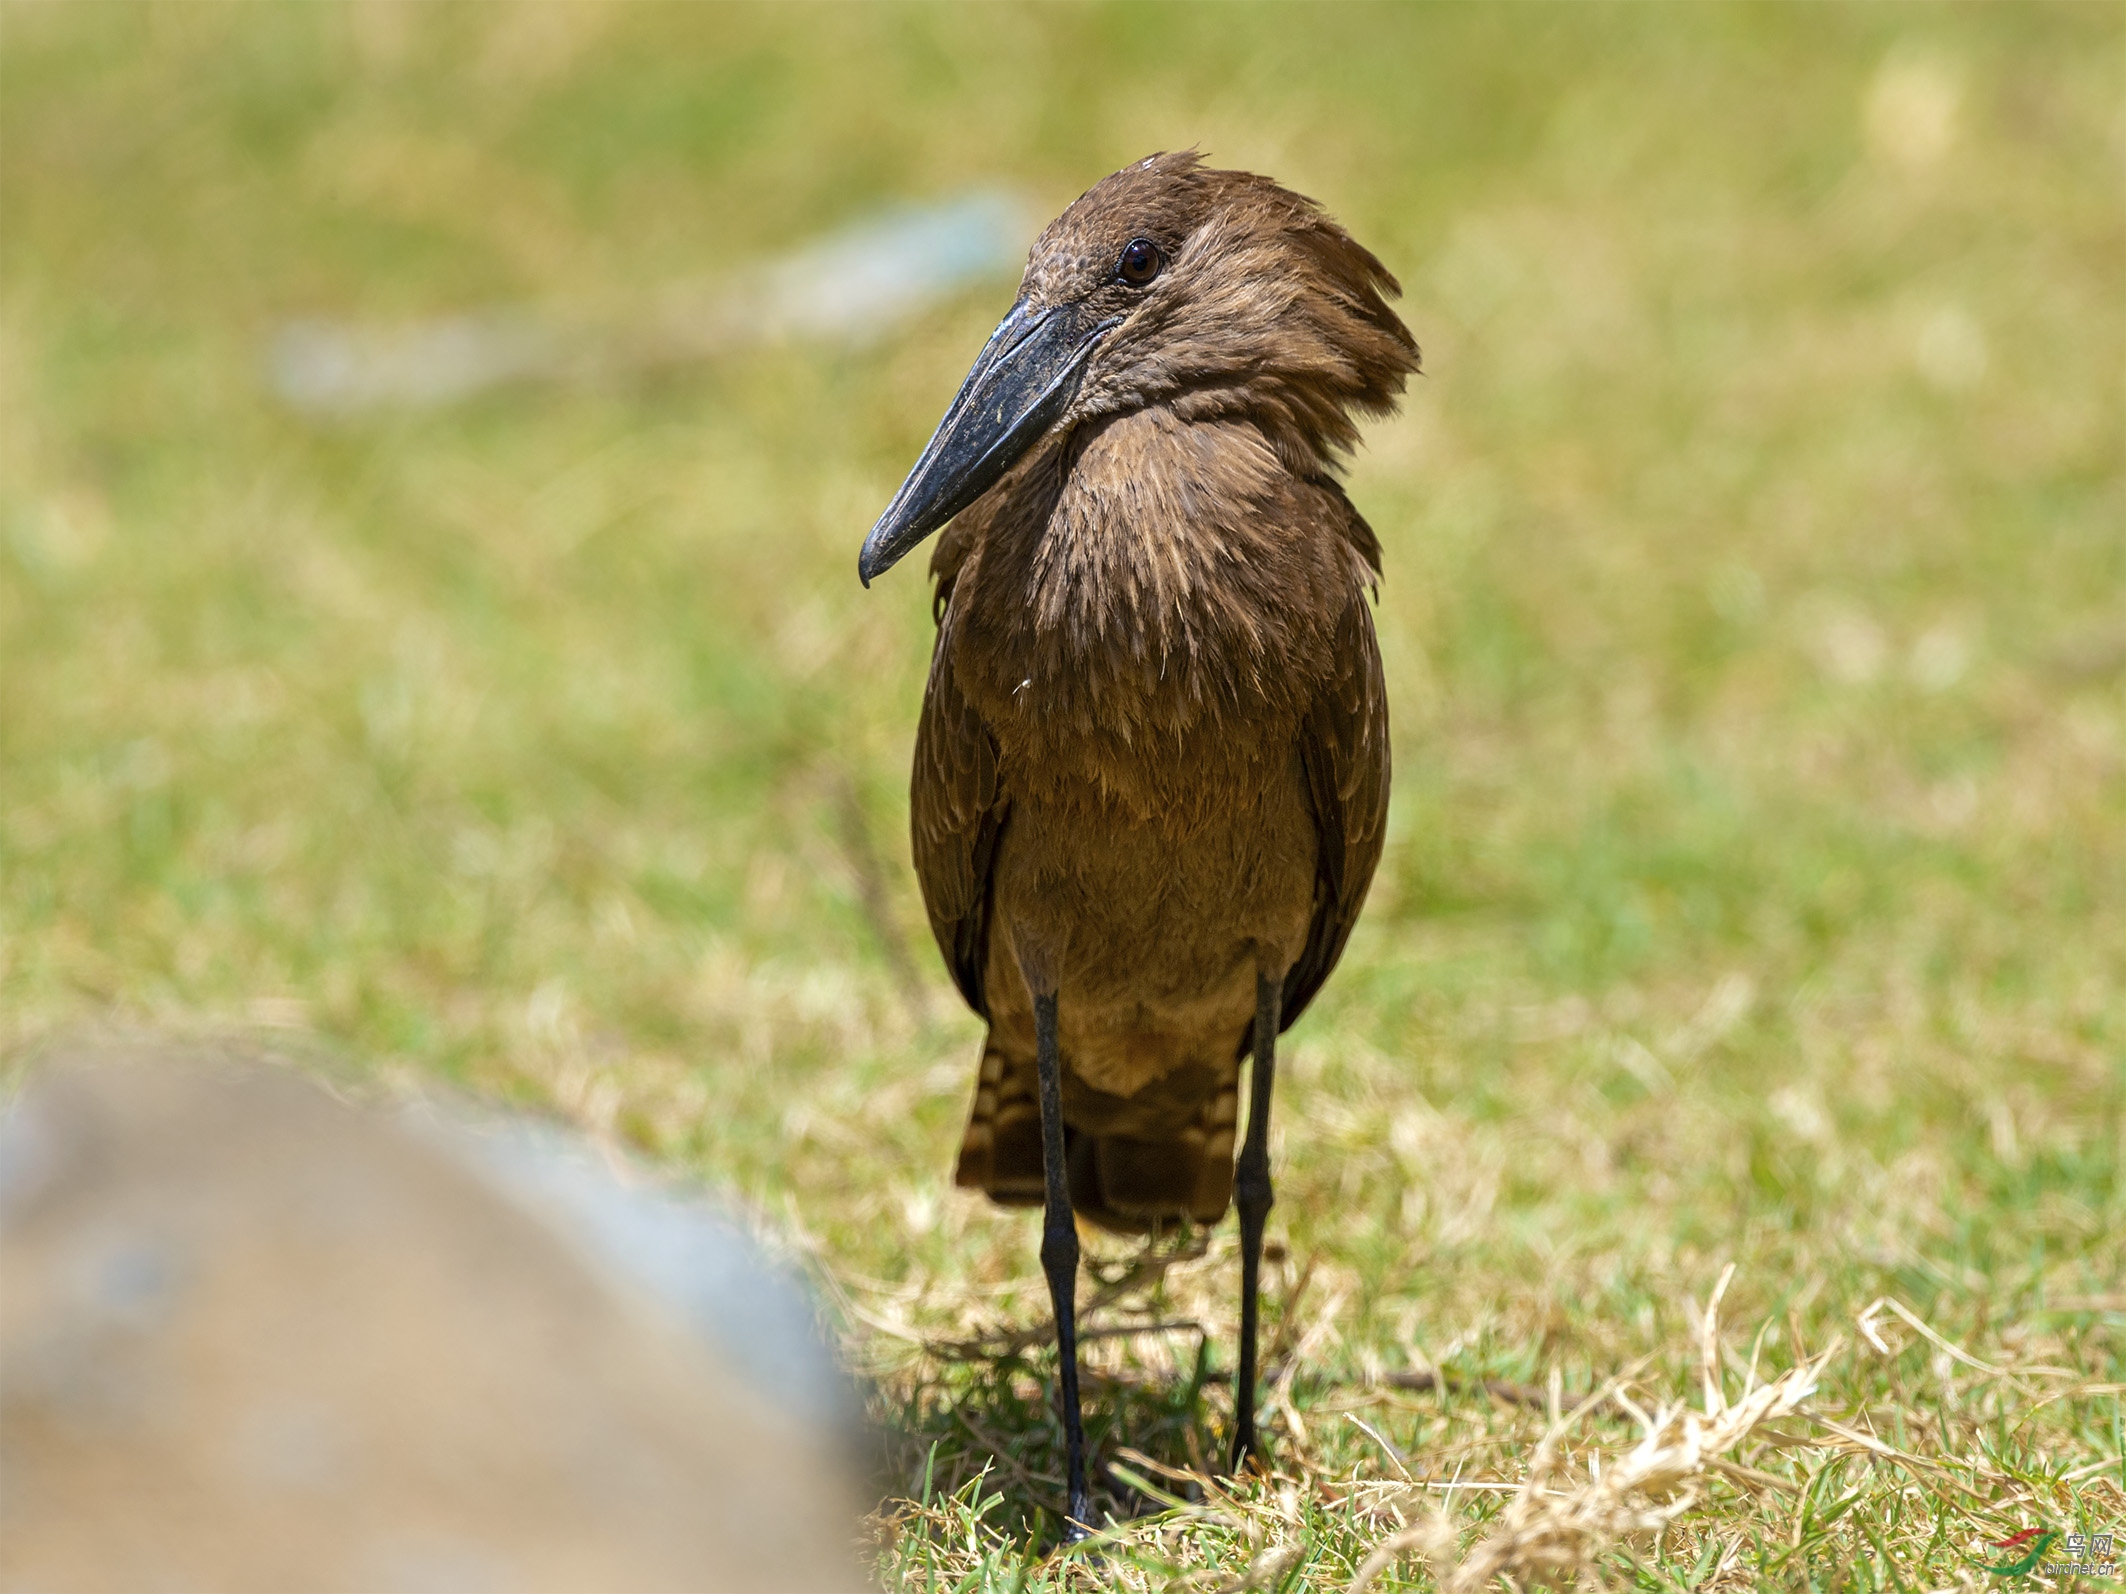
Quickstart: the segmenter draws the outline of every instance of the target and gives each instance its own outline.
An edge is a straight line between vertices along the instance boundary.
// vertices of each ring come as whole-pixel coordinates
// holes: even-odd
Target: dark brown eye
[[[1151,240],[1141,237],[1133,240],[1124,247],[1118,259],[1117,272],[1121,280],[1128,285],[1142,287],[1157,276],[1164,262],[1158,247]]]

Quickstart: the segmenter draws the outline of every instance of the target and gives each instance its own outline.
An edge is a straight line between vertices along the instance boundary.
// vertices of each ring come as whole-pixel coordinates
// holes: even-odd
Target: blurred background
[[[1022,1504],[1053,1471],[1037,1400],[969,1435],[925,1338],[1043,1312],[1031,1222],[950,1190],[979,1032],[942,977],[905,856],[905,777],[932,626],[917,567],[861,591],[854,553],[1002,309],[1036,226],[1105,172],[1155,149],[1192,146],[1316,196],[1399,275],[1427,371],[1353,461],[1349,489],[1386,548],[1379,620],[1395,716],[1397,783],[1387,856],[1342,971],[1298,1030],[1280,1127],[1278,1225],[1325,1364],[1434,1359],[1508,1377],[1589,1379],[1680,1334],[1677,1295],[1741,1260],[1726,1311],[1822,1339],[1883,1292],[1977,1334],[2010,1322],[2093,1379],[2120,1379],[2126,982],[2126,20],[2106,6],[797,6],[571,3],[185,4],[0,9],[0,1047],[97,1026],[244,1036],[559,1114],[732,1192],[809,1254],[907,1447],[906,1494],[1013,1456]],[[2111,1423],[2066,1404],[2032,1446],[2100,1455]],[[1201,1261],[1205,1321],[1230,1336],[1229,1240]]]

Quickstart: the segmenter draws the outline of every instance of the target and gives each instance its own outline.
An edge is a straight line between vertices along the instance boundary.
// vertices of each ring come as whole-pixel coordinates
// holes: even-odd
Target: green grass
[[[2126,1531],[2126,382],[2126,15],[2114,7],[749,8],[10,5],[0,29],[0,1047],[94,1024],[303,1032],[364,1066],[555,1108],[745,1195],[836,1283],[896,1461],[875,1531],[888,1587],[1222,1586],[1259,1556],[1257,1587],[1335,1589],[1414,1506],[1368,1423],[1422,1482],[1519,1483],[1547,1416],[1482,1396],[1481,1378],[1582,1391],[1635,1367],[1643,1404],[1697,1388],[1695,1311],[1729,1260],[1730,1397],[1759,1337],[1766,1372],[1839,1342],[1809,1409],[1906,1455],[1895,1462],[1798,1415],[1735,1453],[1776,1485],[1719,1476],[1669,1529],[1602,1547],[1598,1574],[1629,1587],[1937,1588],[1967,1577],[1981,1541],[2038,1523]],[[977,1038],[932,956],[904,851],[904,780],[931,625],[916,569],[859,591],[853,553],[1010,291],[974,292],[870,348],[761,350],[642,383],[501,393],[457,409],[317,427],[275,409],[259,380],[262,338],[295,313],[387,320],[497,302],[617,305],[806,239],[881,201],[1004,180],[1052,208],[1130,157],[1193,143],[1319,196],[1399,273],[1428,370],[1350,474],[1388,561],[1380,611],[1399,761],[1388,855],[1342,970],[1293,1036],[1279,1115],[1271,1331],[1295,1373],[1272,1428],[1279,1473],[1229,1503],[1134,1518],[1099,1569],[1039,1560],[1058,1475],[1043,1353],[982,1343],[1044,1318],[1033,1225],[949,1189]],[[1230,1233],[1102,1315],[1192,1319],[1208,1329],[1098,1341],[1092,1430],[1182,1470],[1217,1453],[1236,1310]],[[1888,1294],[1992,1372],[1951,1359],[1891,1318],[1878,1351],[1854,1320]],[[1611,1409],[1574,1429],[1569,1467],[1636,1437]],[[1467,1544],[1507,1496],[1468,1487],[1444,1499]],[[1446,1390],[1397,1393],[1363,1378],[1437,1361]]]

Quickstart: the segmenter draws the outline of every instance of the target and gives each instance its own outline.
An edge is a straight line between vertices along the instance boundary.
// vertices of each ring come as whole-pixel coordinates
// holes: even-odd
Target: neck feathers
[[[1148,409],[1058,440],[1024,463],[938,550],[946,636],[958,678],[1002,741],[1091,744],[1110,766],[1166,759],[1208,736],[1235,751],[1285,745],[1329,668],[1335,627],[1375,572],[1378,554],[1369,531],[1333,484],[1296,477],[1260,429],[1232,423],[1188,424],[1169,411]]]

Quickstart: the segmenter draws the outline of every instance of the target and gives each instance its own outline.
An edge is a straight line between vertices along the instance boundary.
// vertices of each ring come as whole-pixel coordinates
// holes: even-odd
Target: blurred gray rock
[[[865,1452],[854,1410],[801,1291],[707,1202],[680,1199],[557,1128],[440,1109],[362,1110],[290,1070],[140,1050],[44,1060],[0,1124],[0,1589],[834,1591],[864,1587],[853,1545],[865,1502]]]

